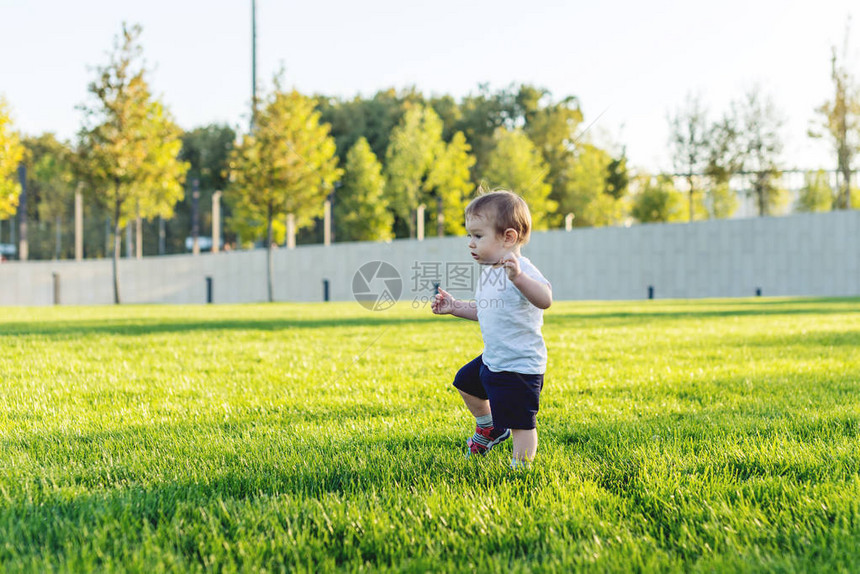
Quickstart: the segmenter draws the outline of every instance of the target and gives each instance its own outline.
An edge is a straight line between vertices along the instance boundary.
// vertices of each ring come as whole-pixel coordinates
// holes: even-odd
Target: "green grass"
[[[545,334],[551,358],[537,424],[541,442],[536,463],[526,472],[510,471],[510,442],[481,460],[465,459],[463,442],[474,426],[450,382],[458,368],[482,350],[477,324],[403,307],[374,314],[355,304],[307,304],[0,309],[0,571],[475,571],[486,572],[571,571],[860,571],[860,300],[759,299],[682,302],[556,303],[546,314]]]

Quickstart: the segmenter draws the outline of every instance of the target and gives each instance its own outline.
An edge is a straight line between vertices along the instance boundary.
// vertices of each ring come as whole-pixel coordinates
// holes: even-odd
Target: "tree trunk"
[[[693,178],[692,174],[689,174],[687,180],[688,178],[689,190],[689,220],[691,223],[694,219],[694,189]]]
[[[273,302],[273,252],[272,248],[273,240],[273,206],[270,200],[268,207],[267,230],[267,277],[268,299],[269,302]]]
[[[437,195],[437,211],[436,215],[437,223],[437,237],[444,237],[444,222],[443,205],[443,201],[441,195]]]
[[[138,260],[142,259],[143,245],[143,235],[142,218],[138,207],[136,220],[135,231],[135,256]]]
[[[839,157],[839,168],[842,173],[842,177],[843,191],[840,195],[843,203],[839,207],[843,209],[851,209],[851,175],[852,171],[850,166],[851,160],[850,153],[847,146],[847,132],[843,132],[843,143],[840,150]]]
[[[118,198],[117,200],[115,200],[114,223],[114,246],[112,262],[113,283],[114,291],[114,304],[121,304],[118,276],[118,261],[121,249],[121,230],[119,222],[120,218],[121,202]]]
[[[416,210],[409,209],[409,215],[407,218],[407,224],[409,232],[409,238],[413,240],[416,236],[416,220],[417,214]]]
[[[60,216],[55,216],[55,252],[54,259],[59,260],[61,255],[61,230],[62,232],[61,222],[62,220]]]

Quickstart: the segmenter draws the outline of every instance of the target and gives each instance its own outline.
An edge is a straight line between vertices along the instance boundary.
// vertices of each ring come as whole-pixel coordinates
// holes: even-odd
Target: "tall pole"
[[[222,191],[215,191],[212,196],[212,253],[218,253],[220,249],[221,226],[220,205],[220,200],[222,195]]]
[[[199,243],[199,198],[200,194],[199,189],[199,179],[195,178],[192,181],[192,227],[191,231],[192,239],[192,254],[197,256],[200,252]]]
[[[164,255],[166,251],[165,241],[166,235],[165,221],[163,217],[159,215],[158,222],[158,255]]]
[[[256,0],[252,0],[252,113],[250,125],[251,131],[253,131],[256,123],[257,109],[257,100],[256,51]]]
[[[19,197],[18,214],[19,237],[18,240],[18,260],[23,261],[28,260],[28,231],[27,226],[28,222],[27,213],[27,193],[26,168],[22,162],[18,167],[18,174],[21,190]]]
[[[324,245],[329,246],[331,243],[331,199],[326,199],[324,203]]]
[[[75,260],[80,262],[83,258],[83,207],[82,186],[79,182],[75,194]]]

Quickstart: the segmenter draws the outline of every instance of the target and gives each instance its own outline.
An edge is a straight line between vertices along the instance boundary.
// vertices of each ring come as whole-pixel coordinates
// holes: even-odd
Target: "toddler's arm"
[[[454,308],[451,313],[455,316],[475,321],[478,321],[477,310],[477,304],[473,301],[466,301],[454,300]]]
[[[552,303],[552,291],[550,286],[531,277],[522,272],[511,280],[517,288],[532,304],[541,309],[548,309]]]
[[[448,293],[440,288],[434,298],[431,307],[434,314],[451,314],[458,317],[477,321],[477,307],[475,303],[471,301],[460,301],[455,299]]]

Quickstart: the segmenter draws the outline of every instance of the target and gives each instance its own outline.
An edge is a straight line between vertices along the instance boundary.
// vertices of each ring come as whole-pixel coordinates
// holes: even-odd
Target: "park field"
[[[551,358],[538,419],[539,455],[530,470],[510,471],[510,441],[480,459],[465,459],[465,440],[475,426],[450,383],[458,367],[482,351],[478,325],[404,304],[374,313],[354,303],[211,306],[0,308],[0,571],[200,571],[615,572],[860,571],[860,299],[752,299],[736,300],[612,302],[558,302],[546,313],[544,331]]]

